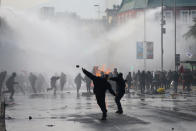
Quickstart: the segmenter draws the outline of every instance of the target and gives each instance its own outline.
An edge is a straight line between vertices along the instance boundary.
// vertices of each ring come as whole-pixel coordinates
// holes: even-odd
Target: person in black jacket
[[[184,78],[184,84],[186,88],[187,86],[187,91],[190,92],[191,90],[191,86],[193,79],[193,77],[191,71],[187,70],[184,74],[183,80]]]
[[[125,80],[123,78],[123,74],[121,73],[119,73],[117,77],[110,78],[110,80],[111,80],[115,81],[117,85],[116,92],[115,102],[116,102],[118,109],[116,112],[116,113],[121,114],[123,113],[123,111],[120,101],[123,96],[124,96],[125,92],[125,85],[126,87]]]
[[[111,86],[109,82],[107,81],[108,77],[108,75],[104,75],[104,77],[98,77],[87,71],[86,69],[82,68],[83,73],[87,76],[93,81],[94,87],[93,91],[96,97],[97,103],[101,109],[102,113],[103,113],[101,121],[102,120],[106,120],[107,115],[107,111],[105,101],[105,95],[107,90],[109,90],[109,91],[112,95],[116,96],[114,91],[113,91]]]

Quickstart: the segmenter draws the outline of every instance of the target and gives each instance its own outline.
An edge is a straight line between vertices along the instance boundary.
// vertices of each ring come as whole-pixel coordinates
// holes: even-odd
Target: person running
[[[106,91],[109,90],[109,91],[112,95],[116,96],[115,92],[113,91],[111,86],[109,82],[106,80],[108,79],[108,75],[104,75],[104,77],[98,77],[94,75],[88,71],[86,69],[82,68],[83,73],[87,76],[93,81],[94,87],[93,91],[96,97],[97,103],[99,106],[102,112],[102,116],[101,120],[106,120],[107,116],[107,111],[106,107],[105,100]]]
[[[8,90],[3,92],[4,93],[10,93],[10,98],[9,96],[10,100],[13,100],[14,92],[15,94],[14,85],[18,84],[18,82],[15,82],[16,75],[15,71],[13,74],[12,72],[12,75],[8,78],[6,82],[6,86]]]
[[[110,78],[110,80],[111,80],[115,81],[117,85],[116,92],[115,102],[116,102],[118,109],[116,112],[116,113],[121,114],[123,113],[123,111],[120,101],[124,95],[125,93],[125,88],[126,84],[125,86],[125,80],[123,78],[123,74],[121,73],[119,73],[117,77]]]
[[[54,95],[56,95],[56,89],[57,91],[56,87],[57,89],[56,84],[57,80],[61,78],[57,76],[52,76],[50,82],[50,84],[51,88],[47,88],[47,91],[49,91],[53,89],[54,89]]]

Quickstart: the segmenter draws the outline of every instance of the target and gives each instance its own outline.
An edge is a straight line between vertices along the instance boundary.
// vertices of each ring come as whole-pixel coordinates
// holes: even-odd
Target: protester
[[[91,87],[91,79],[87,76],[85,74],[84,80],[86,83],[87,93],[91,93],[90,89]]]
[[[116,96],[114,91],[112,89],[110,83],[106,80],[108,79],[108,75],[105,75],[104,78],[100,77],[98,77],[87,71],[86,69],[82,68],[83,73],[87,76],[93,81],[94,87],[93,91],[96,97],[97,103],[101,109],[101,110],[103,114],[102,115],[102,119],[100,120],[106,120],[107,116],[107,111],[106,107],[105,100],[106,91],[109,90],[112,95]]]
[[[128,86],[127,88],[128,90],[128,94],[130,91],[131,86],[132,82],[132,78],[131,73],[130,71],[126,77],[126,82]]]
[[[115,102],[116,102],[118,108],[119,109],[115,112],[121,114],[123,113],[123,111],[120,101],[123,96],[124,96],[125,92],[125,88],[126,84],[125,86],[125,80],[123,78],[123,74],[121,73],[119,73],[117,77],[110,78],[110,80],[111,80],[115,81],[117,85],[116,92]]]
[[[33,93],[37,93],[36,86],[37,76],[32,73],[30,73],[29,78],[30,83],[33,90]]]
[[[65,85],[67,80],[66,76],[67,75],[62,72],[60,77],[60,81],[61,91],[63,91]]]
[[[84,81],[84,80],[80,73],[75,77],[74,83],[75,82],[77,90],[77,94],[79,95],[79,91],[81,87],[82,81]]]
[[[50,82],[50,84],[51,88],[48,88],[47,91],[49,91],[53,89],[54,89],[54,95],[56,95],[57,86],[56,85],[58,79],[60,79],[60,77],[56,76],[52,76]]]
[[[173,78],[172,78],[174,82],[174,90],[176,94],[178,90],[178,84],[179,76],[177,72],[175,70],[173,73]]]
[[[13,97],[15,92],[14,85],[18,84],[18,82],[15,82],[16,75],[15,71],[13,74],[12,72],[12,75],[8,78],[6,82],[6,86],[8,90],[3,92],[4,93],[10,93],[10,98],[9,96],[10,100],[13,100]]]

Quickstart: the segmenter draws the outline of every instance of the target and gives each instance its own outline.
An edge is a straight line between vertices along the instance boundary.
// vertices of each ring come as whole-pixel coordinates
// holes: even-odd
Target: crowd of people
[[[126,92],[128,92],[129,93],[131,88],[133,88],[135,90],[140,90],[142,94],[148,93],[149,94],[153,94],[160,93],[156,91],[160,88],[163,88],[165,92],[165,90],[170,89],[170,87],[173,87],[173,89],[177,94],[179,85],[180,83],[183,87],[183,90],[186,91],[190,92],[191,90],[191,85],[193,81],[193,75],[191,71],[190,70],[182,71],[184,72],[176,71],[162,71],[164,72],[158,71],[153,72],[151,71],[142,71],[138,70],[137,72],[128,72],[127,76],[125,77],[126,83]],[[79,74],[75,77],[75,83],[77,88],[77,92],[78,94],[82,84],[82,81],[86,83],[87,91],[88,92],[90,92],[90,90],[93,86],[91,80],[85,75],[84,79],[79,72]],[[109,78],[116,77],[118,76],[118,72],[116,67],[113,72],[107,73],[109,77]],[[115,87],[115,83],[113,83],[110,79],[109,81],[112,86],[114,90]],[[104,72],[101,72],[101,75],[104,75]],[[94,74],[92,70],[92,72],[95,76],[96,74],[95,72]]]
[[[115,98],[114,99],[118,109],[115,113],[122,114],[123,110],[120,101],[126,92],[130,94],[130,89],[138,91],[142,94],[151,94],[164,93],[157,90],[161,88],[165,90],[170,89],[171,85],[175,93],[177,93],[179,84],[183,84],[183,90],[189,92],[191,91],[191,85],[193,80],[193,76],[191,71],[163,71],[165,72],[157,71],[156,72],[146,71],[129,72],[124,78],[123,73],[118,72],[116,67],[113,72],[101,72],[99,77],[94,70],[90,72],[83,68],[82,69],[84,74],[84,78],[80,73],[72,80],[75,82],[75,86],[77,91],[77,95],[79,94],[83,81],[86,86],[86,92],[92,94],[91,90],[92,88],[94,93],[98,104],[103,114],[102,116],[102,120],[106,120],[107,115],[107,111],[105,103],[105,98],[107,89]],[[57,88],[59,87],[60,91],[63,91],[65,86],[67,82],[67,75],[63,72],[59,75],[54,75],[50,77],[49,81],[47,81],[45,76],[40,73],[40,74],[31,73],[17,74],[14,72],[10,75],[5,71],[0,72],[0,89],[2,93],[10,93],[9,99],[13,100],[15,90],[24,94],[28,91],[32,93],[38,93],[53,90],[53,94],[56,95]],[[47,84],[50,83],[50,85]]]
[[[80,90],[82,81],[86,82],[87,92],[90,92],[89,86],[92,85],[91,82],[92,80],[93,86],[93,91],[96,97],[97,103],[99,106],[103,114],[102,116],[102,120],[105,120],[107,116],[107,110],[105,104],[105,98],[106,90],[109,90],[110,93],[115,96],[115,101],[118,109],[116,113],[122,114],[123,110],[120,101],[126,92],[129,93],[131,88],[141,91],[141,94],[146,94],[144,93],[153,94],[158,94],[163,93],[168,89],[173,88],[175,94],[176,92],[177,94],[179,84],[180,82],[183,86],[183,90],[189,92],[191,91],[191,84],[193,80],[193,76],[191,72],[192,71],[186,70],[188,71],[178,71],[180,72],[174,71],[163,72],[159,71],[154,72],[148,71],[141,71],[139,70],[135,73],[128,72],[128,73],[124,80],[122,73],[118,73],[117,68],[115,68],[113,72],[108,73],[100,72],[101,76],[97,76],[95,71],[90,72],[85,69],[82,68],[82,70],[85,75],[85,79],[82,77],[80,73],[76,76],[75,81],[75,82],[77,86],[77,93],[79,93],[79,88]],[[159,89],[163,89],[162,92],[159,92]]]
[[[13,100],[13,95],[14,97],[15,92],[20,92],[24,94],[25,94],[25,92],[35,93],[39,93],[51,90],[53,89],[54,90],[54,94],[56,94],[57,86],[57,81],[61,91],[63,91],[65,86],[67,82],[67,78],[66,74],[62,72],[60,76],[54,75],[55,76],[51,76],[50,80],[47,80],[47,77],[44,75],[40,73],[39,74],[33,73],[22,73],[18,74],[14,72],[11,75],[6,72],[8,71],[2,71],[4,72],[0,72],[0,92],[5,93],[10,93],[10,99]],[[47,81],[50,81],[50,85],[48,84],[49,82]],[[58,81],[59,79],[59,83]]]

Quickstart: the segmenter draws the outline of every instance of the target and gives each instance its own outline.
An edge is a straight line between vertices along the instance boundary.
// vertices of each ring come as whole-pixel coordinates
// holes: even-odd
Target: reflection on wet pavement
[[[80,131],[84,130],[87,131],[101,131],[99,130],[108,131],[168,131],[172,130],[181,131],[195,131],[196,125],[195,126],[196,118],[196,101],[195,97],[191,96],[186,96],[180,95],[173,99],[167,96],[140,96],[140,97],[135,94],[128,94],[122,99],[122,103],[124,110],[124,115],[119,115],[115,113],[116,107],[113,96],[108,95],[106,101],[107,99],[108,111],[108,118],[105,122],[100,120],[101,116],[100,110],[96,103],[94,95],[86,96],[82,95],[78,96],[73,92],[65,92],[54,96],[51,94],[36,94],[24,96],[19,95],[15,97],[15,105],[7,106],[6,113],[6,126],[8,131],[63,131],[61,130]],[[30,115],[33,119],[28,119]]]

